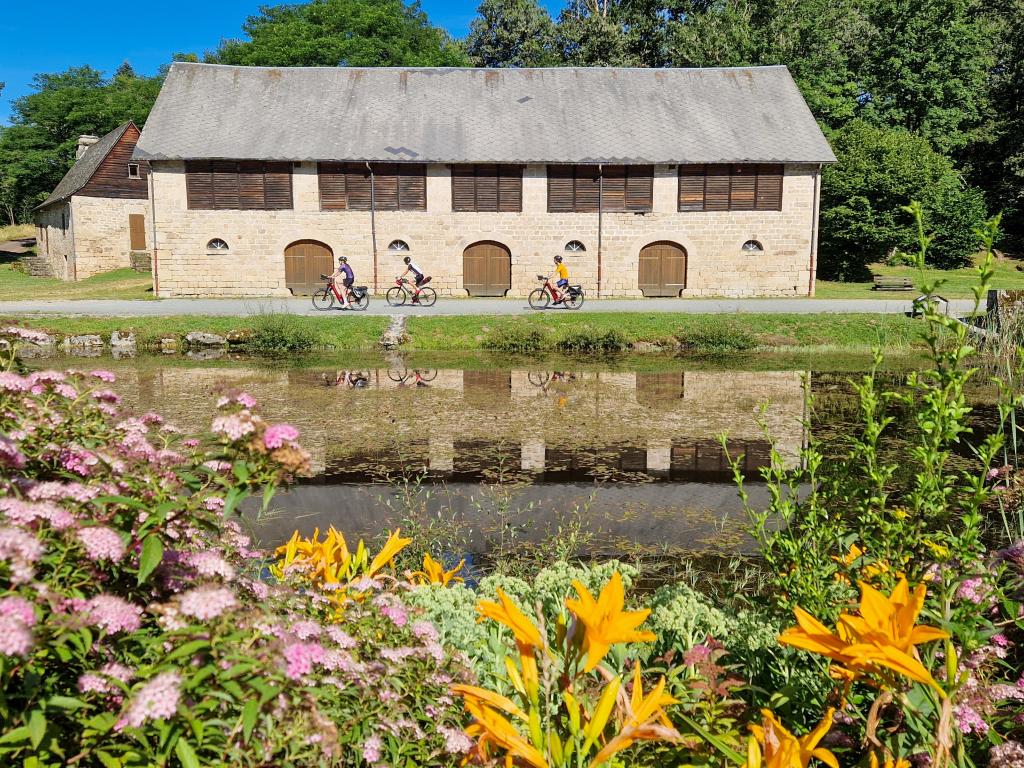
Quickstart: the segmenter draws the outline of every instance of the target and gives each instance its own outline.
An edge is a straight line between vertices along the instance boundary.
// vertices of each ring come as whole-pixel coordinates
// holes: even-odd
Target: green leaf
[[[84,702],[76,698],[56,695],[50,698],[47,703],[50,706],[70,710],[76,710],[86,706]]]
[[[0,744],[7,743],[18,742],[29,738],[29,728],[22,726],[11,730],[4,734],[0,735]]]
[[[137,580],[138,585],[142,585],[151,574],[162,561],[163,555],[163,546],[161,541],[157,535],[152,534],[147,536],[143,543]]]
[[[744,764],[746,761],[746,757],[737,752],[724,743],[723,741],[706,730],[693,720],[684,714],[675,711],[675,714],[697,733],[698,736],[715,748],[731,761],[737,764]]]
[[[186,655],[191,656],[201,649],[209,647],[210,641],[203,639],[194,640],[184,644],[173,651],[162,660],[166,663]]]
[[[47,722],[45,715],[42,710],[36,709],[31,712],[28,723],[29,739],[31,745],[33,749],[37,749],[45,734]]]
[[[183,768],[201,768],[199,760],[193,748],[187,740],[183,737],[179,737],[174,746],[174,751],[181,763]]]
[[[248,743],[256,721],[259,711],[259,704],[254,700],[248,700],[244,707],[242,714],[243,738],[243,743]]]
[[[248,465],[243,461],[236,461],[233,466],[233,472],[240,482],[245,483],[249,478],[251,474]]]
[[[122,761],[103,751],[96,751],[96,756],[105,768],[122,768],[123,764]]]

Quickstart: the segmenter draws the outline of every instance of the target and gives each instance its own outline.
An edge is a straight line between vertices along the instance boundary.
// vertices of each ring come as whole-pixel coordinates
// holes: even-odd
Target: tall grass
[[[253,316],[251,323],[251,335],[246,344],[247,350],[260,355],[273,356],[312,351],[317,342],[317,336],[301,318],[293,315],[277,313],[264,313]]]

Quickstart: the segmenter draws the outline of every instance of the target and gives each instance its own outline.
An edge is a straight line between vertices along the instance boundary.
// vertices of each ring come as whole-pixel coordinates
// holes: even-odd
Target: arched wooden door
[[[511,287],[511,255],[509,249],[497,242],[480,242],[465,248],[463,260],[463,286],[471,296],[504,296]]]
[[[645,297],[676,297],[686,286],[687,262],[687,252],[680,246],[671,242],[656,242],[645,246],[639,253],[639,288]]]
[[[293,295],[310,295],[322,285],[321,274],[329,275],[334,271],[333,254],[330,248],[323,243],[313,240],[299,240],[287,246],[284,253],[285,261],[286,285]]]

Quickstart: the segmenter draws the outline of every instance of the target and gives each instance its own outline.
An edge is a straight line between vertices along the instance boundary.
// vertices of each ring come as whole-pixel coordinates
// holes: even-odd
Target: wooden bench
[[[906,277],[890,276],[879,276],[877,275],[873,277],[873,290],[880,291],[911,291],[915,289],[910,278]]]

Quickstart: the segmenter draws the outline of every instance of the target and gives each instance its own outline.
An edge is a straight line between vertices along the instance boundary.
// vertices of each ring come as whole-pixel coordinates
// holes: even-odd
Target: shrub
[[[272,356],[300,352],[306,352],[313,349],[317,340],[315,334],[295,316],[285,314],[268,313],[255,315],[252,321],[252,330],[246,342],[247,349],[257,354]]]
[[[549,345],[549,340],[545,331],[528,325],[516,323],[506,323],[499,325],[488,332],[482,343],[484,348],[493,351],[509,354],[533,354],[546,350]]]
[[[626,334],[614,327],[603,331],[590,326],[582,325],[569,328],[557,341],[556,346],[561,352],[584,354],[611,354],[625,351],[632,342]]]
[[[746,351],[755,347],[757,343],[755,337],[744,329],[735,326],[727,322],[718,322],[681,331],[677,337],[681,348],[687,351],[705,354],[717,354]]]

